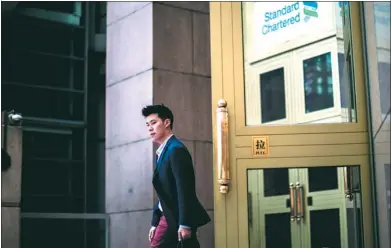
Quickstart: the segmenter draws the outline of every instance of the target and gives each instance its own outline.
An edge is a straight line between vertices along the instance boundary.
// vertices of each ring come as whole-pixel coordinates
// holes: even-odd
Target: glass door
[[[323,166],[321,167],[297,168],[287,168],[247,169],[247,178],[248,230],[249,248],[259,248],[298,247],[303,248],[317,247],[350,248],[361,248],[363,243],[361,234],[362,216],[358,209],[360,209],[360,183],[359,178],[355,177],[354,191],[347,188],[348,173],[355,172],[359,175],[360,166]]]
[[[361,31],[359,3],[354,2],[344,5],[333,2],[214,2],[210,4],[211,36],[212,92],[214,139],[214,177],[215,181],[214,202],[215,248],[346,248],[372,248],[373,234],[369,164],[369,149],[364,77],[362,72],[363,58],[360,47]]]
[[[295,212],[294,214],[295,205],[293,192],[295,188],[294,182],[298,181],[298,171],[295,169],[281,168],[272,168],[260,170],[256,169],[248,170],[248,195],[247,199],[248,203],[249,247],[260,247],[264,248],[271,247],[299,247],[300,243],[300,226],[295,224]]]
[[[317,167],[305,169],[301,169],[301,182],[302,200],[305,207],[303,218],[303,247],[348,247],[347,215],[346,198],[344,187],[344,169],[349,167],[343,167],[330,166],[326,167]],[[361,243],[356,236],[354,239]]]

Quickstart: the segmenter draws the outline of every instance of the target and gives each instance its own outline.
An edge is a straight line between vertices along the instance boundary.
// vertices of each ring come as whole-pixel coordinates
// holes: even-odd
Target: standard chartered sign
[[[337,28],[336,24],[338,8],[338,2],[265,2],[261,1],[259,2],[252,2],[244,5],[244,27],[246,30],[244,40],[249,52],[247,59],[253,62],[288,50],[321,40],[332,35],[337,33]]]
[[[311,17],[318,18],[319,14],[318,13],[318,2],[302,2],[300,5],[300,2],[294,2],[296,3],[289,4],[277,9],[272,11],[268,11],[264,13],[264,24],[262,28],[262,34],[266,35],[277,31],[294,25],[301,22],[301,21],[308,22]]]

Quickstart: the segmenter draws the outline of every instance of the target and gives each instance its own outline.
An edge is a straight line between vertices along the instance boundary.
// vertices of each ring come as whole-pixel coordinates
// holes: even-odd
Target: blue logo
[[[303,4],[304,7],[303,12],[305,16],[304,19],[305,22],[308,22],[311,17],[318,18],[318,3],[314,1],[304,1]]]
[[[339,13],[341,17],[345,16],[343,14],[343,8],[341,7],[344,7],[345,11],[348,12],[348,7],[349,9],[348,2],[343,2],[339,1],[338,4],[338,5],[340,9],[340,13]]]

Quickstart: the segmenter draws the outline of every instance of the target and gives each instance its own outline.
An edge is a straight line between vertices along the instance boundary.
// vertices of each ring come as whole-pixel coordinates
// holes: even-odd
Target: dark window
[[[262,123],[265,123],[283,119],[286,118],[285,95],[284,69],[285,68],[280,68],[275,70],[261,74],[260,77],[261,101],[261,109]]]
[[[307,59],[303,61],[304,92],[305,96],[305,113],[311,113],[317,111],[323,110],[334,106],[333,85],[332,72],[331,53],[327,53],[311,58]]]

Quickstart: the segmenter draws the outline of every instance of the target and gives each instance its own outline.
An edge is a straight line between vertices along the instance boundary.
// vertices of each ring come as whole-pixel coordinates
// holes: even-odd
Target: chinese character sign
[[[269,137],[267,136],[255,136],[257,137],[253,137],[252,151],[252,155],[255,157],[265,157],[269,156]]]

